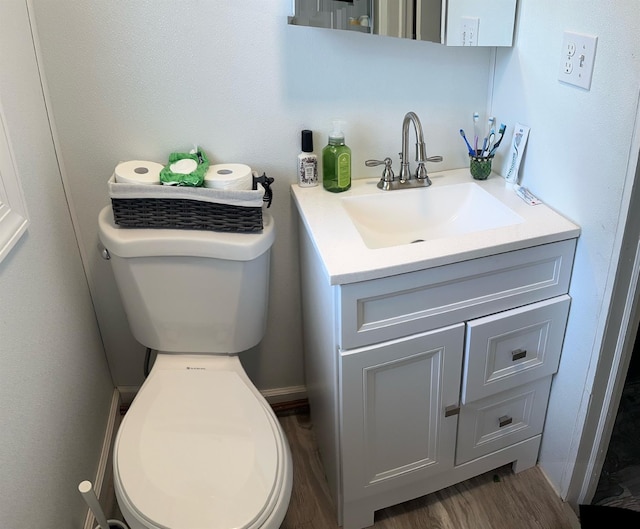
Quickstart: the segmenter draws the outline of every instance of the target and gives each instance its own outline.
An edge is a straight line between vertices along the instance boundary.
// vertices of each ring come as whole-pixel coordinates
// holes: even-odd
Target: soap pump
[[[351,150],[345,143],[345,138],[342,129],[342,122],[339,120],[333,120],[333,128],[328,137],[328,145],[322,150],[323,174],[323,185],[325,189],[331,192],[340,192],[348,190],[351,186]]]

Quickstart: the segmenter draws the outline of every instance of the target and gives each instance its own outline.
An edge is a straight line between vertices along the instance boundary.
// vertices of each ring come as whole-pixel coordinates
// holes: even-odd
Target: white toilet
[[[114,223],[111,207],[104,208],[99,215],[99,236],[108,253],[133,335],[141,344],[158,351],[155,363],[122,422],[114,446],[114,484],[119,507],[131,529],[277,529],[287,512],[292,486],[292,463],[287,441],[273,411],[246,375],[236,353],[249,349],[261,340],[266,328],[270,251],[275,235],[272,217],[264,214],[264,231],[254,234],[224,233],[208,231],[118,228]]]

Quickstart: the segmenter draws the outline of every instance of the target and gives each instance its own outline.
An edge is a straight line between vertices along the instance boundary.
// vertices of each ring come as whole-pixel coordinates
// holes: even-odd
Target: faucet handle
[[[383,160],[368,160],[364,162],[367,167],[373,167],[385,164],[385,168],[383,169],[382,178],[381,180],[384,182],[389,182],[393,181],[395,177],[394,173],[392,169],[392,162],[391,158],[387,157]]]
[[[381,161],[379,160],[368,160],[364,162],[367,167],[373,167],[384,164],[385,166],[383,171],[381,180],[378,182],[377,187],[383,190],[387,190],[391,189],[392,183],[396,179],[392,169],[392,160],[388,157]]]
[[[424,162],[419,162],[417,167],[416,174],[416,180],[421,183],[425,186],[430,186],[432,182],[429,178],[427,172]]]
[[[431,181],[428,176],[427,171],[425,164],[427,162],[443,162],[443,157],[439,155],[435,155],[437,156],[426,157],[425,161],[418,162],[416,173],[416,179],[421,182],[426,186],[430,186],[432,182]]]

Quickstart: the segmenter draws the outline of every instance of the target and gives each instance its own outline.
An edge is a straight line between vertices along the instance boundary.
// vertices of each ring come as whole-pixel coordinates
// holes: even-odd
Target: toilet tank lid
[[[188,256],[214,258],[241,261],[253,260],[268,250],[275,240],[275,228],[273,219],[267,212],[263,212],[263,231],[258,233],[235,233],[198,230],[122,228],[115,224],[111,206],[107,206],[99,213],[98,226],[99,238],[109,252],[122,258],[161,256]]]

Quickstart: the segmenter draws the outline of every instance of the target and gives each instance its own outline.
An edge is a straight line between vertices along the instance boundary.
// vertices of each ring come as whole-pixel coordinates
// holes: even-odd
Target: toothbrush
[[[489,153],[489,156],[494,156],[495,152],[499,146],[504,136],[504,134],[506,130],[506,126],[503,122],[500,126],[499,131],[498,130],[499,137],[496,143],[494,144]]]
[[[481,156],[483,152],[487,149],[488,139],[486,136],[483,141],[482,149],[479,151],[478,152],[478,156]]]
[[[465,133],[463,129],[460,129],[459,133],[465,142],[466,146],[467,144],[468,151],[471,156],[475,156],[476,155],[473,149],[469,143],[466,137]]]
[[[487,129],[485,137],[485,140],[488,144],[489,137],[492,130],[494,130],[494,129],[496,118],[492,116],[488,118],[487,125]]]
[[[475,151],[477,154],[478,150],[478,143],[479,139],[478,130],[479,114],[480,113],[476,112],[473,114],[474,128],[474,145]]]
[[[486,141],[486,146],[484,147],[482,155],[486,157],[489,156],[490,151],[492,150],[492,146],[495,136],[495,132],[492,128],[491,130],[488,138]]]
[[[496,118],[493,116],[491,116],[488,120],[487,126],[488,124],[487,133],[487,137],[493,128],[494,129],[496,121]]]

